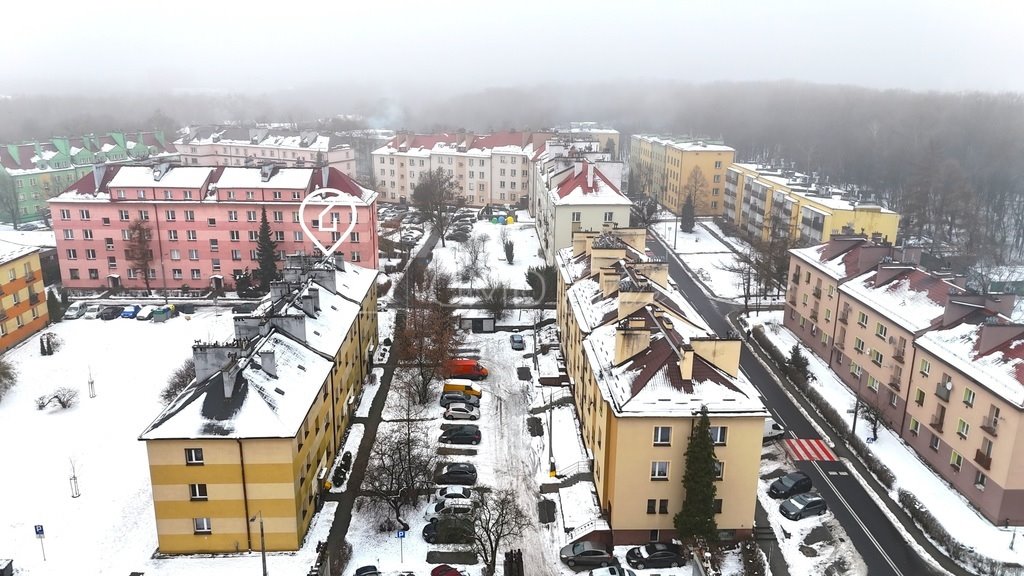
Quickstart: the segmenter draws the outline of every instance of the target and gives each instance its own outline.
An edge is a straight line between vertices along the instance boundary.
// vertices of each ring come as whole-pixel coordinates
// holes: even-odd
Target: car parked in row
[[[442,392],[439,403],[441,407],[446,408],[453,404],[463,404],[474,407],[479,407],[480,400],[479,396],[472,395],[462,392]]]
[[[136,317],[138,313],[141,309],[141,306],[137,305],[126,305],[120,315],[121,318],[127,318],[132,319]]]
[[[86,309],[83,315],[83,318],[88,319],[94,319],[98,318],[102,308],[99,304],[89,304]]]
[[[617,566],[608,566],[610,567],[597,568],[589,572],[587,576],[637,576],[634,571]]]
[[[768,493],[770,497],[778,499],[791,497],[795,495],[807,492],[812,489],[812,483],[810,478],[806,473],[799,471],[795,471],[775,480],[769,487]]]
[[[478,475],[475,466],[469,463],[451,463],[443,466],[435,479],[436,484],[445,484],[464,485],[471,486],[476,484]]]
[[[580,541],[563,547],[560,551],[560,560],[570,567],[581,566],[607,566],[617,563],[616,559],[608,549],[603,545],[597,542],[591,541]]]
[[[458,517],[443,517],[435,522],[428,522],[421,531],[425,542],[432,544],[467,544],[473,542],[473,524],[470,519]]]
[[[84,301],[76,301],[71,304],[65,312],[63,316],[64,320],[76,319],[81,317],[85,314],[89,304]]]
[[[441,500],[434,504],[428,507],[424,515],[424,519],[431,523],[436,522],[442,518],[461,517],[465,517],[473,513],[474,505],[474,501],[467,499],[453,499]]]
[[[457,425],[443,431],[438,442],[443,443],[461,445],[478,445],[482,437],[479,427],[475,425]]]
[[[470,359],[451,359],[445,365],[445,375],[450,378],[463,378],[471,380],[482,380],[488,377],[489,370],[476,360]]]
[[[381,576],[381,572],[380,572],[375,565],[368,565],[356,569],[354,576]]]
[[[105,306],[99,313],[98,317],[103,320],[112,320],[120,317],[124,309],[124,306]]]
[[[447,486],[440,486],[434,493],[434,497],[437,501],[448,499],[473,499],[474,495],[472,489],[466,486],[452,485]]]
[[[679,547],[673,544],[655,542],[632,548],[626,554],[627,565],[637,569],[677,567],[686,565],[686,559]]]
[[[474,421],[479,419],[480,415],[479,408],[465,404],[457,403],[453,403],[448,406],[443,414],[443,418],[447,420],[469,420]]]
[[[158,307],[154,305],[145,305],[137,312],[136,316],[136,320],[145,321],[151,320],[153,314]]]
[[[479,385],[464,379],[450,379],[444,381],[442,388],[442,393],[457,392],[473,396],[480,398],[482,395],[482,389]]]
[[[512,334],[510,337],[510,341],[512,350],[520,351],[525,350],[525,340],[521,334]]]
[[[827,510],[827,505],[822,497],[817,492],[805,492],[782,502],[779,508],[781,514],[791,520],[799,520],[806,517],[814,515],[823,515]]]
[[[442,564],[432,569],[430,575],[433,576],[465,576],[465,573],[451,566],[446,564]]]

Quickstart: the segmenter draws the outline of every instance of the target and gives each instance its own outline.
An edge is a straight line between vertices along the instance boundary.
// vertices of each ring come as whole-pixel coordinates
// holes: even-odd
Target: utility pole
[[[262,570],[262,576],[268,576],[268,573],[266,559],[264,523],[263,520],[262,511],[260,510],[257,515],[249,519],[250,522],[254,522],[259,518],[261,552]]]

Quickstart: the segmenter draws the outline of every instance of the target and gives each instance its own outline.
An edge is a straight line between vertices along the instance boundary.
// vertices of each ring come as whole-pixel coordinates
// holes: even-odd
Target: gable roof
[[[868,272],[850,280],[840,286],[840,292],[852,297],[911,333],[915,333],[928,328],[942,317],[951,294],[957,295],[966,292],[958,286],[941,277],[937,277],[915,267],[906,266],[886,281],[879,283],[875,279],[880,275],[878,270]],[[887,274],[893,273],[893,269],[885,268]]]

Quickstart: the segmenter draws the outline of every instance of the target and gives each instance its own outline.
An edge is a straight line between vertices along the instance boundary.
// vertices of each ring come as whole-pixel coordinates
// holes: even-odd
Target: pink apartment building
[[[233,274],[257,268],[256,247],[262,208],[266,208],[267,216],[280,254],[319,254],[319,250],[305,234],[299,221],[303,218],[324,246],[330,247],[351,222],[351,208],[335,208],[330,213],[337,232],[318,232],[320,208],[312,203],[303,214],[299,205],[306,196],[320,189],[333,190],[355,206],[356,220],[350,235],[335,252],[347,260],[376,269],[378,262],[376,192],[362,187],[335,168],[284,168],[276,166],[253,168],[181,166],[162,164],[152,166],[130,165],[99,166],[50,202],[63,283],[66,287],[91,289],[111,287],[144,288],[142,271],[132,269],[126,250],[130,223],[140,219],[148,223],[152,231],[153,266],[148,271],[151,288],[232,288]]]

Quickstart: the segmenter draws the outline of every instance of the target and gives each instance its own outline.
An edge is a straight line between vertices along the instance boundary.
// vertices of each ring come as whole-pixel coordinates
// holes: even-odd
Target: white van
[[[767,443],[783,437],[785,434],[785,429],[772,418],[770,416],[764,420],[763,443]]]
[[[85,313],[87,305],[87,301],[76,301],[70,305],[68,309],[64,312],[63,318],[67,320],[80,318]]]

